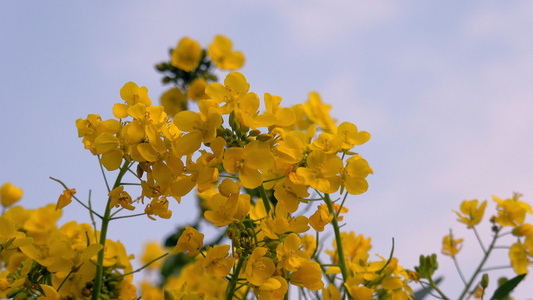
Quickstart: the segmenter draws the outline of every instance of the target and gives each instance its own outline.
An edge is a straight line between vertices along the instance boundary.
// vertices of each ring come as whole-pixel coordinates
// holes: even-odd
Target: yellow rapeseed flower
[[[244,55],[239,51],[232,51],[232,43],[227,37],[220,35],[216,35],[213,42],[208,48],[208,54],[217,67],[224,70],[234,70],[240,68],[244,63]]]
[[[498,214],[494,220],[502,226],[510,226],[515,227],[523,224],[525,219],[526,213],[532,214],[533,212],[529,204],[526,203],[519,200],[519,195],[515,193],[515,196],[511,199],[502,200],[496,196],[492,196],[495,202],[497,202],[497,208]]]
[[[529,272],[527,268],[530,262],[529,263],[528,253],[526,247],[519,241],[512,245],[509,251],[509,255],[511,262],[511,264],[517,274],[524,274]]]
[[[256,247],[248,259],[244,272],[244,275],[248,281],[252,284],[256,286],[260,286],[266,282],[273,274],[276,269],[275,265],[271,258],[265,256],[269,250],[264,247]]]
[[[190,84],[187,90],[186,95],[189,99],[196,101],[205,100],[205,99],[209,99],[209,97],[205,92],[206,86],[207,88],[207,83],[205,79],[201,78],[197,78]]]
[[[295,285],[300,287],[304,287],[311,290],[317,291],[323,288],[324,284],[322,280],[322,270],[320,266],[317,262],[313,261],[307,261],[302,264],[297,271],[290,274],[290,282]]]
[[[457,220],[462,223],[466,224],[469,229],[480,223],[484,214],[487,203],[485,200],[478,208],[478,200],[472,200],[468,201],[466,200],[461,203],[460,208],[461,212],[453,211],[457,214],[458,218]]]
[[[9,182],[7,183],[6,183],[0,187],[0,198],[2,206],[6,207],[10,206],[21,199],[23,195],[23,190],[13,185]]]
[[[191,257],[197,255],[200,251],[203,245],[204,234],[198,232],[194,227],[186,226],[184,231],[178,240],[177,244],[173,250],[173,252],[183,252],[188,251],[188,256]]]
[[[197,68],[200,62],[202,54],[202,50],[199,43],[187,37],[180,40],[176,48],[172,53],[171,60],[172,65],[185,71],[189,72]]]
[[[443,238],[442,247],[442,251],[441,249],[442,254],[453,257],[460,251],[462,247],[463,239],[453,239],[452,235],[447,235]]]
[[[163,249],[161,247],[159,243],[155,242],[150,242],[146,244],[145,245],[143,254],[141,257],[141,262],[145,265],[151,262],[153,262],[151,264],[147,266],[147,269],[152,270],[156,270],[162,267],[162,262],[161,260],[153,261],[155,259],[161,256],[165,253]]]
[[[213,247],[208,250],[206,256],[202,262],[202,267],[207,274],[223,278],[228,275],[232,267],[235,259],[229,256],[230,245],[218,245]]]
[[[60,195],[58,201],[56,205],[56,210],[64,208],[66,206],[72,202],[72,194],[73,196],[76,192],[76,189],[67,189]]]

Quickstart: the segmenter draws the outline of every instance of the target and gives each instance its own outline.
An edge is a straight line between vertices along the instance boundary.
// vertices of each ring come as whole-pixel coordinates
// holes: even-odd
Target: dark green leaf
[[[511,279],[499,287],[498,288],[490,299],[493,300],[497,300],[506,299],[509,295],[514,289],[523,279],[526,275],[527,274],[521,274]]]

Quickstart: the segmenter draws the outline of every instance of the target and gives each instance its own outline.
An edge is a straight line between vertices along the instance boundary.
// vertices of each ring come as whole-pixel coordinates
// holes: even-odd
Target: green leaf
[[[521,274],[511,279],[499,287],[498,288],[490,299],[493,300],[497,300],[506,299],[509,295],[514,289],[524,278],[527,274]]]

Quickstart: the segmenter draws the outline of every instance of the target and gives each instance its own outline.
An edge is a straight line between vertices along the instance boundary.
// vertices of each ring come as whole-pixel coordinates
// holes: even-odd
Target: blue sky
[[[347,200],[351,215],[344,229],[371,236],[375,252],[387,255],[393,236],[396,242],[396,254],[405,268],[415,265],[419,255],[440,252],[441,239],[451,228],[466,240],[463,256],[458,257],[468,275],[477,263],[472,259],[481,253],[473,236],[456,223],[453,212],[464,199],[488,199],[493,209],[491,195],[510,197],[513,191],[521,192],[530,204],[533,194],[533,162],[531,158],[533,118],[533,4],[523,1],[490,2],[346,1],[160,1],[148,4],[143,1],[115,2],[18,1],[0,3],[0,83],[2,111],[0,137],[2,144],[0,183],[10,181],[24,189],[23,206],[34,207],[55,202],[62,189],[47,176],[61,178],[83,198],[91,188],[94,202],[104,201],[106,193],[95,158],[83,148],[74,124],[75,120],[96,112],[109,119],[113,103],[120,101],[119,90],[128,80],[147,87],[154,102],[165,90],[152,65],[168,58],[168,50],[186,35],[206,46],[217,33],[232,38],[235,48],[245,52],[246,66],[241,70],[251,84],[251,90],[261,95],[265,92],[281,96],[286,106],[306,101],[308,91],[318,91],[324,101],[333,105],[332,115],[340,121],[349,121],[372,134],[372,139],[359,150],[374,169],[368,193]],[[173,205],[175,217],[171,221],[127,220],[114,223],[110,238],[123,240],[132,253],[139,254],[144,239],[159,240],[177,225],[184,225],[190,217],[183,212],[193,208],[192,199]],[[442,287],[452,290],[460,284],[451,261],[444,257],[440,260],[445,280]],[[88,222],[86,212],[72,204],[64,210],[64,221],[74,218]],[[500,261],[494,260],[493,266],[505,263],[508,257],[502,249]],[[524,287],[515,295],[519,300],[530,296]]]

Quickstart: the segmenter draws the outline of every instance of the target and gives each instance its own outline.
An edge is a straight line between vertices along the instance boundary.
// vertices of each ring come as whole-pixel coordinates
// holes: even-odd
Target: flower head
[[[10,206],[21,199],[23,194],[23,190],[13,185],[9,182],[7,183],[6,183],[0,187],[0,198],[2,206],[6,207]]]
[[[460,210],[462,212],[453,211],[457,214],[458,218],[457,220],[462,223],[466,224],[469,229],[481,222],[487,203],[485,200],[478,208],[478,200],[472,200],[468,201],[466,200],[461,203]]]

